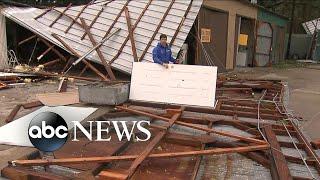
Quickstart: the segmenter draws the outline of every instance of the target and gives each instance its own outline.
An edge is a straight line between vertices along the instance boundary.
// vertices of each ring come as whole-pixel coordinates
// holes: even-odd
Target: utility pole
[[[291,14],[290,21],[291,19],[289,33],[288,42],[287,46],[286,59],[289,59],[290,52],[291,42],[293,27],[294,18],[295,12],[296,0],[293,0],[292,5]]]

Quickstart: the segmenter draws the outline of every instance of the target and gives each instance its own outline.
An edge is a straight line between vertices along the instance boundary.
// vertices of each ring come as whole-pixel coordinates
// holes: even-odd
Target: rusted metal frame
[[[139,61],[138,60],[136,48],[135,44],[135,40],[133,34],[133,28],[131,24],[131,21],[129,11],[127,7],[125,9],[126,22],[127,22],[129,37],[131,44],[132,51],[134,59],[135,62]]]
[[[164,14],[161,19],[161,20],[158,25],[149,41],[146,47],[140,57],[139,60],[140,62],[143,59],[149,48],[154,39],[162,25],[162,24],[166,18],[168,14],[171,9],[172,5],[174,4],[175,0],[172,0],[169,6]]]
[[[37,60],[39,60],[43,58],[48,52],[51,52],[49,51],[53,49],[55,45],[51,45],[49,48],[44,51],[41,55],[37,57]]]
[[[320,160],[319,156],[317,154],[314,150],[309,142],[304,136],[300,130],[296,125],[296,124],[290,121],[291,126],[292,125],[294,129],[297,133],[297,135],[295,136],[299,141],[300,143],[304,144],[304,149],[306,152],[308,156],[309,156],[316,160],[315,161],[314,165],[316,168],[319,174],[320,174],[320,164],[318,163]]]
[[[98,46],[98,48],[96,50],[97,53],[108,74],[111,80],[116,80],[116,78],[110,66],[108,65],[106,60],[103,54],[100,50]],[[80,18],[80,20],[82,24],[82,26],[89,38],[93,46],[96,46],[97,44],[97,43],[90,31],[89,27],[88,26],[83,18]]]
[[[53,47],[52,50],[59,58],[60,56],[60,60],[61,59],[66,62],[67,62],[67,59],[57,50]],[[39,37],[42,42],[48,47],[51,47],[51,44],[46,40],[40,37]]]
[[[98,18],[98,16],[99,18],[102,12],[103,12],[104,8],[101,8],[97,15],[95,17],[91,22],[89,26],[89,29],[91,29],[91,28]],[[85,34],[87,33],[84,33],[81,38],[82,41],[85,37],[87,35]]]
[[[179,32],[182,26],[185,21],[185,19],[186,19],[189,12],[192,6],[193,0],[191,0],[189,4],[187,9],[186,9],[185,13],[180,22],[178,27],[175,32],[169,44],[169,46],[173,46],[172,45],[174,42],[177,36],[177,35]]]
[[[48,26],[51,27],[64,15],[65,15],[65,13],[72,5],[72,3],[67,4],[69,5],[58,15],[58,17]]]
[[[52,60],[43,64],[41,64],[45,67],[53,65],[61,61],[61,60],[59,57],[58,59]]]
[[[68,32],[71,28],[75,22],[77,22],[78,19],[84,11],[90,4],[90,2],[88,3],[82,7],[82,8],[77,15],[72,21],[71,23],[64,32],[67,33],[68,33]]]
[[[36,20],[41,17],[45,15],[45,14],[49,12],[55,8],[55,6],[53,6],[49,8],[39,15],[34,18]]]
[[[37,37],[37,35],[33,35],[19,42],[18,45],[19,46]]]
[[[136,159],[140,155],[123,155],[121,156],[98,157],[71,158],[51,159],[44,159],[22,160],[16,160],[9,162],[11,165],[22,166],[26,166],[59,165],[75,164],[88,163],[105,163],[115,161],[131,161]],[[269,145],[266,144],[262,145],[252,145],[243,147],[229,148],[217,148],[204,150],[200,150],[181,152],[158,153],[156,154],[149,154],[148,158],[166,158],[181,157],[185,157],[205,155],[216,155],[221,154],[236,153],[249,152],[270,149]]]
[[[172,118],[168,121],[169,123],[165,130],[161,131],[148,143],[147,147],[145,147],[144,151],[134,160],[130,167],[127,171],[127,174],[126,179],[131,178],[134,174],[136,170],[140,165],[148,156],[152,151],[165,136],[167,132],[181,116],[184,110],[184,106],[179,109],[179,112],[172,116]]]
[[[114,26],[117,22],[118,20],[121,16],[121,15],[127,6],[129,4],[130,0],[127,0],[125,4],[118,14],[113,22],[110,26],[109,28],[102,39],[106,38],[109,34]]]
[[[272,176],[274,179],[285,180],[292,179],[292,177],[287,163],[284,155],[281,151],[281,148],[278,142],[277,141],[276,135],[273,131],[271,127],[272,126],[266,126],[263,128],[264,132],[264,133],[271,147],[270,152],[271,153],[269,158],[272,160],[271,166],[274,166],[275,169],[277,174],[272,174]]]
[[[85,59],[81,62],[83,62],[92,70],[99,76],[104,80],[106,81],[110,80],[97,69],[91,64],[86,60]],[[76,56],[78,57],[82,57],[74,50],[65,42],[57,35],[56,34],[52,34],[52,36],[56,38],[60,43],[62,43],[65,48],[66,48]]]
[[[196,164],[195,164],[191,179],[191,180],[195,180],[197,176],[200,166],[201,160],[202,160],[202,156],[198,156],[197,159]],[[201,150],[204,150],[206,145],[206,144],[203,143],[201,146]],[[208,128],[209,128],[211,129],[213,125],[213,124],[211,121],[208,126]],[[207,134],[210,135],[209,131]]]
[[[252,143],[262,144],[266,144],[266,142],[262,140],[245,137],[232,134],[221,131],[216,130],[207,128],[192,124],[179,121],[175,121],[175,124],[180,125],[187,127],[204,131],[212,133],[217,134],[224,136],[230,137],[238,139]],[[165,121],[170,122],[170,119],[164,117],[149,113],[141,111],[126,107],[122,106],[116,106],[117,109],[120,109],[124,111],[139,115],[141,115],[157,119]]]
[[[232,116],[235,114],[234,111],[228,110],[219,110],[207,108],[198,107],[186,106],[186,111],[196,112],[200,113],[215,114],[223,115]],[[133,104],[136,105],[153,107],[162,108],[177,108],[177,106],[176,105],[164,104],[154,103],[150,102],[146,102],[130,101],[132,105]],[[282,115],[264,114],[260,114],[260,117],[264,119],[275,120],[282,120],[283,118],[283,116]],[[241,117],[257,118],[257,114],[256,113],[248,112],[237,112],[237,115]]]
[[[129,36],[127,36],[127,37],[120,48],[119,49],[116,55],[109,61],[109,65],[111,65],[119,56],[123,50],[125,46],[129,39]],[[136,21],[132,28],[132,31],[134,31],[141,19],[146,11],[153,0],[149,0],[149,1],[146,6],[145,6],[143,10]]]

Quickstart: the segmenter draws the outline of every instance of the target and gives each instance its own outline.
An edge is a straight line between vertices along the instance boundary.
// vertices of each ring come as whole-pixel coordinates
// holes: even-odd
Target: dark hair
[[[167,35],[165,34],[161,34],[160,37],[160,41],[162,38],[166,38],[167,40]]]

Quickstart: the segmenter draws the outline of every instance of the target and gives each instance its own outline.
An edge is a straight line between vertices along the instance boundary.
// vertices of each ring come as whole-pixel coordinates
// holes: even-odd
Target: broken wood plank
[[[30,102],[22,104],[23,108],[26,109],[30,109],[36,107],[43,106],[43,104],[39,101],[32,101],[34,102]]]
[[[271,148],[270,151],[272,156],[270,156],[270,160],[271,158],[273,162],[272,165],[274,164],[276,171],[277,174],[273,174],[272,177],[275,178],[279,178],[279,180],[285,180],[292,179],[292,177],[284,156],[282,152],[281,153],[281,148],[278,142],[277,141],[276,135],[273,131],[271,127],[272,126],[265,126],[264,129],[265,134],[267,139],[270,144]]]
[[[23,105],[19,104],[15,106],[7,117],[6,116],[5,122],[8,123],[12,121],[13,121],[13,120],[22,106]]]

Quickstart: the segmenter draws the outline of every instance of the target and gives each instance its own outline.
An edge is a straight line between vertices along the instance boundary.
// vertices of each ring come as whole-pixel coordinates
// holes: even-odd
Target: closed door
[[[271,25],[269,23],[259,22],[258,24],[257,31],[256,50],[255,61],[256,59],[256,66],[266,66],[270,64],[270,57],[271,53],[272,39],[273,33]]]

